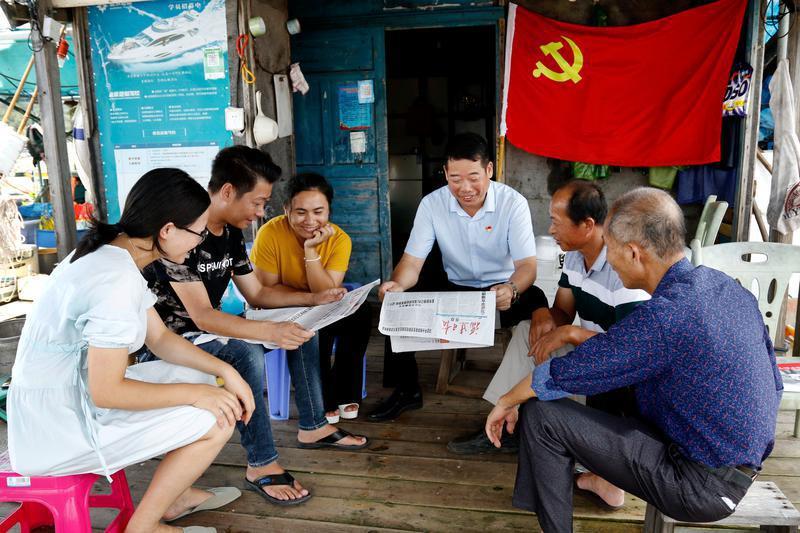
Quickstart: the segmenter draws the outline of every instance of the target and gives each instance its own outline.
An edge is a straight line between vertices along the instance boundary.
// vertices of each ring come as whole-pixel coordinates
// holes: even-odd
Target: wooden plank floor
[[[489,406],[482,400],[439,395],[432,392],[439,363],[436,353],[418,354],[426,401],[422,410],[404,413],[395,423],[368,423],[362,420],[341,423],[342,428],[370,437],[371,445],[363,451],[300,450],[296,442],[296,419],[272,423],[282,465],[294,473],[315,496],[307,503],[291,507],[275,507],[246,489],[240,499],[220,511],[200,513],[180,521],[178,525],[210,525],[227,532],[274,531],[320,532],[403,531],[479,532],[519,530],[540,531],[534,515],[513,508],[510,503],[516,469],[516,455],[458,456],[446,451],[448,440],[481,427]],[[623,509],[611,512],[578,494],[575,498],[575,532],[641,532],[645,504],[629,494]],[[793,413],[781,412],[778,427],[779,440],[771,458],[765,463],[763,479],[775,481],[796,505],[800,508],[800,440],[791,437]],[[245,455],[236,435],[198,482],[198,486],[243,485]],[[381,387],[383,339],[375,334],[368,350],[368,395],[363,406],[363,414],[390,392]],[[135,501],[141,496],[158,462],[154,460],[126,469]],[[480,384],[489,383],[489,372],[462,373],[461,379]],[[498,351],[485,350],[474,357],[500,360]]]
[[[514,508],[510,504],[516,469],[516,455],[504,454],[459,457],[446,450],[448,440],[480,428],[490,407],[486,401],[432,393],[439,364],[437,351],[417,354],[426,403],[422,409],[405,413],[393,423],[370,423],[360,420],[343,422],[340,426],[371,439],[369,448],[356,452],[298,449],[296,438],[296,412],[288,422],[271,422],[282,462],[315,496],[305,504],[289,507],[275,507],[246,489],[243,483],[245,456],[236,434],[196,485],[202,487],[230,485],[242,488],[244,496],[221,510],[199,513],[175,524],[215,526],[219,532],[394,532],[401,531],[464,532],[540,531],[534,515]],[[576,493],[574,530],[579,533],[641,532],[645,506],[642,500],[628,495],[623,509],[611,511]],[[794,412],[780,412],[777,430],[778,441],[760,479],[774,481],[800,509],[800,440],[791,436]],[[382,375],[383,337],[374,334],[368,350],[367,397],[364,401],[362,415],[390,392],[380,386]],[[138,503],[159,461],[153,460],[125,469],[134,498]],[[489,372],[464,371],[455,380],[484,387],[492,376]],[[108,511],[92,512],[95,529],[101,532],[113,515]],[[500,362],[498,348],[469,354],[469,358]],[[695,533],[722,530],[707,528],[677,528]],[[14,507],[1,504],[0,516],[4,516]],[[0,437],[6,438],[5,424],[0,425]]]

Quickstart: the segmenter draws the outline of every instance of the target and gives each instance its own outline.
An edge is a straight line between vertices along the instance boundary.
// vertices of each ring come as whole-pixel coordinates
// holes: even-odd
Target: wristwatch
[[[511,302],[512,304],[516,303],[519,299],[520,297],[520,293],[517,287],[513,281],[509,280],[508,279],[507,284],[511,286],[512,290],[512,297]]]

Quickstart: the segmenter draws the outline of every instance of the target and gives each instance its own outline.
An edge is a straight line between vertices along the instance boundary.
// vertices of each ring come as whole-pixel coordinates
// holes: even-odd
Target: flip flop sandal
[[[274,475],[267,475],[252,481],[245,478],[246,483],[250,489],[256,492],[267,501],[273,504],[281,506],[297,505],[306,501],[311,497],[311,493],[296,499],[282,500],[274,497],[266,493],[263,489],[265,487],[287,485],[293,488],[295,479],[288,471],[282,474]]]
[[[169,520],[165,520],[167,523],[175,521],[188,515],[194,513],[207,510],[211,510],[219,508],[232,502],[239,498],[242,494],[240,490],[234,487],[218,487],[216,488],[204,489],[208,492],[212,493],[212,497],[202,502],[198,505],[185,511],[181,514]]]
[[[581,472],[573,474],[573,484],[574,488],[589,499],[600,505],[600,506],[612,511],[615,511],[623,508],[624,504],[616,506],[609,504],[601,497],[593,491],[579,487],[577,481],[578,477],[583,473],[589,473],[588,469],[586,472]]]
[[[340,419],[340,415],[328,416],[326,414],[326,419],[329,424],[335,424],[339,423]]]
[[[343,419],[350,420],[358,418],[359,404],[357,403],[352,403],[350,404],[342,404],[338,406],[340,413],[340,417]],[[350,406],[355,405],[357,409],[350,411],[345,410],[345,408]]]
[[[318,449],[327,447],[353,451],[365,448],[369,443],[369,439],[365,438],[365,443],[358,445],[348,445],[340,444],[337,442],[349,436],[355,436],[344,429],[338,429],[338,430],[326,437],[311,443],[305,443],[299,442],[298,447],[302,449]]]

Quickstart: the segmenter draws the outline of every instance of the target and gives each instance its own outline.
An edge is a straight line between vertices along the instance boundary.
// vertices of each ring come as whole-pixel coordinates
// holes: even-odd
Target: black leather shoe
[[[504,430],[501,437],[501,447],[497,448],[491,443],[484,430],[482,430],[474,434],[454,439],[448,443],[447,448],[450,452],[462,455],[501,453],[517,453],[519,449],[519,438],[517,434],[510,435]]]
[[[405,391],[395,390],[389,398],[383,401],[367,416],[367,420],[371,422],[380,422],[394,419],[402,413],[408,410],[420,409],[423,405],[422,394],[421,390],[417,389],[416,391]]]

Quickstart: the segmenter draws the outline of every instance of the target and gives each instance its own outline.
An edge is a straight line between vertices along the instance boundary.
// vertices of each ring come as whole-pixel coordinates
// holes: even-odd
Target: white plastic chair
[[[765,323],[774,341],[783,327],[779,322],[781,308],[787,292],[790,276],[800,271],[800,247],[789,244],[754,242],[737,242],[701,247],[699,239],[694,239],[691,243],[693,265],[702,265],[719,270],[739,281],[742,286],[750,290],[758,300],[758,305]],[[795,410],[794,437],[800,436],[800,393],[784,391],[781,403],[781,410]],[[788,358],[781,358],[784,363]]]
[[[699,240],[702,246],[710,246],[714,244],[725,213],[729,204],[725,201],[716,201],[716,195],[710,195],[707,199],[702,211],[700,217],[695,235],[695,239]]]

